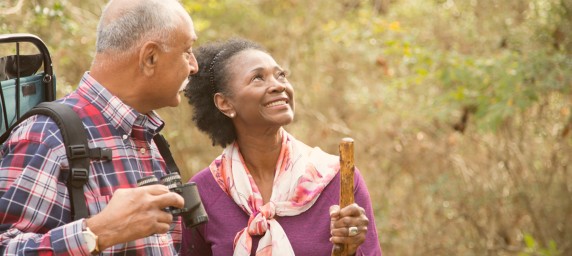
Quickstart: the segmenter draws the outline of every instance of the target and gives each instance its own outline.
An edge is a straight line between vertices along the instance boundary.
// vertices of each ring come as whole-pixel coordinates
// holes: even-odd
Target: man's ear
[[[234,108],[227,97],[221,93],[219,92],[213,96],[214,103],[217,108],[224,114],[230,117],[231,115],[235,115],[236,114]]]
[[[152,76],[155,70],[159,56],[159,50],[160,52],[159,45],[155,42],[149,41],[144,44],[141,48],[139,54],[139,63],[141,70],[145,76]]]

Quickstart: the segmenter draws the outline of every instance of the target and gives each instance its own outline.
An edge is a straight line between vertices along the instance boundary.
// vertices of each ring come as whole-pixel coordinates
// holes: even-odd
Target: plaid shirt
[[[90,255],[82,233],[82,220],[71,222],[69,193],[63,175],[69,166],[60,131],[52,119],[45,116],[36,115],[23,122],[11,135],[0,151],[0,193],[4,193],[0,199],[0,254],[13,255],[33,254],[38,255]],[[100,212],[107,205],[115,190],[134,187],[139,178],[150,175],[161,177],[165,174],[166,165],[152,140],[153,136],[163,127],[163,121],[154,113],[144,115],[140,114],[113,95],[86,73],[83,77],[77,90],[59,101],[72,107],[79,114],[87,131],[89,148],[100,147],[112,149],[113,159],[110,161],[92,160],[88,182],[84,187],[89,214],[94,215]],[[158,234],[124,244],[118,244],[103,251],[102,255],[177,255],[181,240],[181,225],[178,217],[171,231],[166,234]]]

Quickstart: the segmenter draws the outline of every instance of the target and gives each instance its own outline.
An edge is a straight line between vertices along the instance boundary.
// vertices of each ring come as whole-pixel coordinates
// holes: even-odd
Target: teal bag
[[[1,49],[5,49],[10,44],[15,46],[15,55],[4,56],[0,57],[0,104],[1,108],[0,115],[0,134],[5,138],[4,133],[24,114],[38,104],[45,101],[53,101],[55,98],[55,77],[53,73],[52,61],[48,50],[43,41],[35,35],[27,34],[5,34],[0,36],[0,45]],[[33,55],[24,55],[20,54],[20,48],[22,43],[31,43],[39,50],[39,54]],[[38,72],[41,66],[43,66],[43,71]]]

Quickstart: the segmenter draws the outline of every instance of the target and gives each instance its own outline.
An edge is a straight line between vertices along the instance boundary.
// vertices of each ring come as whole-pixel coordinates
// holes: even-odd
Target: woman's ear
[[[213,97],[214,103],[215,105],[222,113],[231,118],[235,117],[236,113],[233,106],[232,105],[229,101],[229,100],[226,96],[219,92],[220,93],[216,93]]]
[[[143,74],[146,76],[151,76],[154,74],[157,63],[159,56],[159,45],[155,42],[149,41],[144,44],[141,48],[139,55],[139,65]]]

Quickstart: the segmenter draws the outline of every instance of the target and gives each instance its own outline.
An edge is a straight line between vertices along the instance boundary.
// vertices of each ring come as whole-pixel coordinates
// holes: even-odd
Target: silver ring
[[[348,230],[348,235],[350,236],[354,236],[358,234],[359,232],[358,228],[355,226],[351,226],[353,227],[349,227]]]

